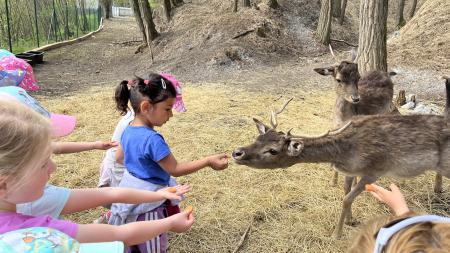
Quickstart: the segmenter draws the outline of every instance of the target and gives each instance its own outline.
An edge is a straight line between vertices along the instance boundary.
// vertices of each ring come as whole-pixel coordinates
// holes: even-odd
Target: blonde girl
[[[34,111],[16,101],[0,100],[0,159],[0,234],[19,229],[34,227],[47,227],[56,229],[67,234],[80,242],[97,242],[122,241],[127,245],[135,245],[146,241],[160,234],[168,231],[183,232],[190,228],[194,220],[191,212],[182,212],[169,218],[156,221],[137,222],[120,226],[114,226],[103,224],[78,224],[68,221],[54,219],[47,215],[39,216],[30,216],[16,213],[16,205],[33,201],[41,197],[51,174],[55,171],[56,166],[51,159],[52,152],[51,137],[51,127],[49,121]],[[69,214],[73,209],[77,211],[114,202],[139,203],[157,201],[167,199],[175,200],[180,199],[180,195],[188,191],[188,187],[178,185],[176,194],[164,189],[157,192],[152,192],[129,189],[111,188],[98,188],[73,191],[64,208]]]
[[[354,253],[379,253],[383,252],[390,253],[441,253],[450,252],[450,218],[434,215],[419,215],[409,210],[403,195],[396,185],[390,184],[391,191],[385,189],[379,186],[373,184],[368,188],[373,196],[393,209],[395,216],[390,216],[380,217],[368,222],[361,230],[352,241],[353,243],[347,252]]]

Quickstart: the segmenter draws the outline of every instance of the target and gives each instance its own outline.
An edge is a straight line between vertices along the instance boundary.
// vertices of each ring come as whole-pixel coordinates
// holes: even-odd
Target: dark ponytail
[[[132,108],[136,114],[140,113],[140,104],[143,99],[148,99],[150,103],[155,104],[164,101],[169,98],[176,98],[176,89],[170,81],[158,74],[151,73],[144,76],[144,78],[139,77],[135,77],[132,81],[131,87],[128,89],[128,81],[122,81],[116,89],[115,94],[116,107],[120,111],[122,115],[125,115],[128,109],[128,102],[129,100]]]
[[[127,113],[128,107],[128,102],[130,98],[130,91],[128,87],[128,81],[123,80],[116,88],[115,93],[116,108],[120,111],[121,115],[125,115]]]

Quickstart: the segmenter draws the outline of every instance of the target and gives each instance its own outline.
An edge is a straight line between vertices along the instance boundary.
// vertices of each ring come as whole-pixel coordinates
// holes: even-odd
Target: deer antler
[[[331,44],[329,44],[329,46],[330,52],[332,56],[336,62],[337,63],[339,63],[339,61],[335,55],[332,48]]]
[[[289,103],[289,102],[293,100],[293,98],[290,98],[283,106],[279,111],[275,112],[276,111],[271,111],[270,122],[272,126],[273,129],[276,129],[277,125],[278,125],[277,120],[277,118],[276,120],[278,114],[282,113],[286,107]]]
[[[332,130],[329,130],[322,134],[315,136],[297,135],[292,135],[291,139],[305,139],[303,138],[314,139],[321,138],[327,136],[331,134],[332,135],[338,134],[342,132],[348,127],[351,125],[352,121],[350,121],[345,124],[345,125],[340,128]]]
[[[357,63],[358,52],[353,49],[352,49],[350,53],[351,53],[351,60],[353,63]]]

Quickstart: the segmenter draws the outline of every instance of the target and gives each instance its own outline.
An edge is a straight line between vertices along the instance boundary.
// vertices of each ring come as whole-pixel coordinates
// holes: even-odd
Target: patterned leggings
[[[127,249],[126,253],[166,253],[168,246],[168,235],[166,232],[155,237],[151,240],[141,244],[132,246]],[[137,219],[137,221],[145,221],[162,219],[172,215],[180,212],[179,206],[172,206],[163,204],[163,205],[146,213],[140,214]]]

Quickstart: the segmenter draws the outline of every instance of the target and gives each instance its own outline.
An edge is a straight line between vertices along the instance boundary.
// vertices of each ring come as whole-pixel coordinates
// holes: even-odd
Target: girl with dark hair
[[[150,74],[143,78],[139,77],[129,81],[122,81],[116,89],[115,98],[118,110],[124,115],[129,109],[127,104],[130,104],[135,114],[133,121],[125,129],[121,137],[120,144],[116,152],[116,161],[125,165],[126,170],[118,187],[136,188],[154,191],[168,186],[177,185],[172,176],[176,177],[190,174],[206,167],[210,167],[215,170],[222,170],[228,167],[228,158],[226,154],[219,154],[188,162],[178,163],[163,137],[153,128],[162,126],[173,116],[172,107],[179,112],[186,111],[181,96],[181,86],[174,76],[162,72],[162,74]],[[178,203],[171,201],[161,201],[151,203],[135,205],[123,204],[113,204],[111,210],[112,214],[109,223],[118,225],[137,221],[161,219],[175,213],[179,212]],[[137,245],[128,249],[129,252],[166,252],[168,244],[167,234],[165,233],[143,244]]]

